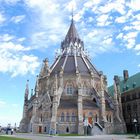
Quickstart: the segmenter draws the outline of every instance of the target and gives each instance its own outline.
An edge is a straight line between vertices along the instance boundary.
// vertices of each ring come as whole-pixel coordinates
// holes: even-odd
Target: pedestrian
[[[13,135],[13,129],[11,129],[11,135]]]

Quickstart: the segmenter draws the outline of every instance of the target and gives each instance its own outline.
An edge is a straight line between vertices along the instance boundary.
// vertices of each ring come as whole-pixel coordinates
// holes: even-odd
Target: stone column
[[[120,115],[119,103],[118,98],[118,92],[119,80],[118,76],[114,76],[114,97],[115,111],[115,115],[117,118],[119,122],[121,122]]]
[[[105,76],[101,75],[101,82],[100,80],[101,86],[101,92],[100,90],[101,96],[100,100],[101,102],[101,121],[103,122],[107,122],[106,118],[106,114],[105,103],[104,88],[104,77]]]
[[[57,73],[55,76],[55,84],[54,91],[53,100],[52,111],[52,115],[50,129],[50,134],[56,134],[56,125],[57,121],[56,123],[57,119],[57,115],[58,101],[57,88],[58,84],[57,83]]]
[[[36,99],[33,104],[33,109],[32,120],[31,124],[32,122],[32,124],[31,128],[32,126],[31,130],[32,128],[32,133],[38,133],[38,123],[37,125],[38,121],[37,111],[38,103],[37,99]]]
[[[83,120],[83,109],[82,96],[82,89],[80,86],[78,89],[78,134],[83,135],[84,133]]]

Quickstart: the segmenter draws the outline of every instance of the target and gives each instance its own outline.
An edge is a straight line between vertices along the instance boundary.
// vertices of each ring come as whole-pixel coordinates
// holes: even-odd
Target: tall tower
[[[114,119],[115,117],[114,122],[116,126],[115,129],[116,134],[118,131],[120,134],[120,129],[122,133],[126,132],[126,127],[123,117],[122,110],[121,95],[119,81],[120,83],[119,78],[119,77],[115,75],[114,78],[114,102],[115,108],[114,117],[115,115]]]
[[[20,126],[20,131],[23,132],[28,132],[28,103],[29,89],[29,80],[27,80],[25,91],[24,98],[23,112],[22,121],[21,119]]]

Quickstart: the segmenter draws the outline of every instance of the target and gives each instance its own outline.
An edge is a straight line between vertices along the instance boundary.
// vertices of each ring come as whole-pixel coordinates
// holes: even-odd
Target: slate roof
[[[128,81],[121,80],[120,83],[120,90],[122,94],[127,91],[133,90],[134,89],[140,87],[140,72],[138,73],[137,73],[134,75],[133,75],[126,80]],[[113,85],[109,87],[108,88],[109,93],[112,97],[114,93],[114,89]]]
[[[69,29],[65,38],[65,40],[71,40],[80,39],[77,31],[75,27],[73,19],[72,20],[72,21]]]
[[[76,72],[76,68],[75,63],[74,56],[68,56],[64,69],[64,74],[75,74]],[[76,56],[78,69],[81,75],[90,75],[90,72],[84,61],[81,56]],[[54,68],[52,72],[52,74],[59,73],[63,65],[66,58],[66,56],[62,56],[57,64]],[[99,75],[98,71],[96,69],[86,57],[85,59],[93,73]]]
[[[61,99],[60,102],[59,108],[64,109],[68,109],[71,108],[69,109],[73,108],[77,108],[77,101],[73,99]]]
[[[63,69],[64,74],[76,74],[76,70],[78,70],[81,75],[91,75],[91,71],[95,74],[99,76],[99,72],[96,69],[92,64],[88,58],[87,54],[84,51],[84,44],[82,40],[81,40],[75,27],[73,19],[72,18],[71,24],[67,33],[64,41],[62,42],[61,47],[61,55],[58,56],[53,64],[50,69],[51,69],[51,75],[54,75],[56,72],[57,74]]]
[[[93,109],[94,108],[98,109],[99,108],[95,102],[91,100],[83,100],[83,109]]]

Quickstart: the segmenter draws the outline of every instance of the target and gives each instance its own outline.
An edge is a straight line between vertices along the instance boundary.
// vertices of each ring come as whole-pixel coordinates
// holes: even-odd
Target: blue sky
[[[98,70],[102,70],[107,77],[109,86],[113,83],[113,75],[122,75],[122,71],[125,69],[129,69],[129,75],[132,75],[140,71],[140,4],[139,0],[66,0],[0,0],[0,125],[7,125],[9,122],[13,125],[21,120],[26,80],[29,79],[29,84],[30,90],[34,87],[36,76],[40,71],[43,59],[47,57],[51,65],[54,60],[56,53],[60,47],[61,42],[64,38],[70,25],[71,11],[73,6],[75,24],[81,38],[84,42],[86,51],[89,55],[92,62]]]

